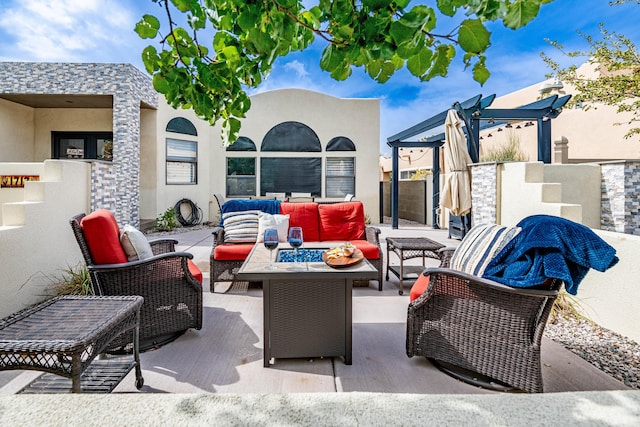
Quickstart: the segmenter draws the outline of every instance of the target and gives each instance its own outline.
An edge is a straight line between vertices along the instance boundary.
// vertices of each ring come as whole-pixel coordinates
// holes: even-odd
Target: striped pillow
[[[258,235],[258,216],[261,211],[253,210],[251,211],[245,211],[231,212],[223,214],[224,230],[224,243],[255,243]]]
[[[450,268],[477,276],[482,276],[491,259],[509,242],[521,231],[521,227],[507,227],[499,225],[479,225],[472,228],[466,235],[452,256],[450,263]]]

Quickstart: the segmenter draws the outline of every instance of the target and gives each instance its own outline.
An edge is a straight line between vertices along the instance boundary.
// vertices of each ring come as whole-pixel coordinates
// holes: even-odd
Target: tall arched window
[[[322,188],[322,158],[315,156],[305,156],[305,153],[322,152],[322,147],[317,135],[309,126],[298,122],[290,121],[278,124],[268,131],[263,140],[261,146],[261,152],[282,152],[297,153],[297,157],[273,157],[261,156],[260,163],[260,191],[263,196],[268,192],[292,194],[292,192],[309,193],[316,197],[321,197]]]
[[[197,184],[197,137],[197,131],[194,125],[188,120],[184,118],[178,117],[170,120],[166,127],[166,132],[181,135],[178,137],[166,137],[166,184]]]
[[[326,184],[326,197],[343,197],[349,194],[355,195],[355,157],[327,157],[325,174]],[[326,149],[327,152],[352,151],[356,150],[355,145],[351,139],[343,136],[339,136],[330,140]]]

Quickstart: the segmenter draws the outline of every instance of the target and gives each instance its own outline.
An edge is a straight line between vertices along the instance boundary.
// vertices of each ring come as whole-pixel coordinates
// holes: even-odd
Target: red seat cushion
[[[203,275],[201,271],[197,265],[190,259],[188,259],[188,268],[190,272],[194,277],[197,281],[198,280],[201,284],[203,280]]]
[[[120,230],[113,214],[108,209],[99,209],[85,216],[80,223],[81,228],[92,258],[95,264],[113,264],[126,263],[128,259],[120,243]]]
[[[365,240],[350,240],[351,243],[363,252],[364,257],[367,259],[380,259],[380,252],[378,247],[376,244],[369,242]]]
[[[302,227],[303,231],[303,239],[307,242],[315,242],[320,241],[319,224],[318,203],[296,203],[282,202],[280,205],[281,214],[289,214],[289,227]]]
[[[410,301],[413,301],[419,297],[427,290],[430,278],[430,276],[421,274],[413,285],[410,291]]]
[[[219,245],[214,248],[214,259],[221,261],[238,261],[246,259],[254,244],[227,244]]]
[[[345,203],[325,204],[320,204],[318,208],[320,223],[320,241],[348,241],[365,239],[365,223],[364,208],[362,202],[343,202]]]

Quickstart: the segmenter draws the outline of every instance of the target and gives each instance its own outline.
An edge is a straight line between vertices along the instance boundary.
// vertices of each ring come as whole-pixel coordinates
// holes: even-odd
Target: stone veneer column
[[[471,187],[472,201],[472,226],[483,224],[497,224],[497,182],[498,176],[497,174],[498,164],[494,162],[488,163],[474,164],[470,166],[472,183]]]
[[[116,178],[114,191],[116,195],[116,218],[120,224],[130,224],[139,228],[140,218],[139,214],[140,198],[140,116],[139,105],[127,94],[116,94],[114,98],[113,121],[113,146],[114,154],[113,158],[114,170]]]
[[[601,229],[611,231],[629,234],[640,235],[640,161],[621,161],[601,164]]]

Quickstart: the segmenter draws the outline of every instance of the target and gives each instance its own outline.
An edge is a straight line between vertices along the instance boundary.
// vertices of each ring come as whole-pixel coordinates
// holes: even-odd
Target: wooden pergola
[[[511,121],[536,121],[538,131],[538,161],[551,164],[551,120],[559,115],[563,106],[570,100],[571,94],[560,97],[553,95],[538,101],[515,108],[507,109],[489,109],[495,98],[495,94],[485,97],[477,95],[463,102],[456,102],[452,105],[465,125],[468,152],[473,162],[479,162],[479,136],[480,130],[504,125]],[[393,230],[398,228],[399,148],[433,148],[433,204],[432,217],[434,228],[439,228],[437,222],[437,208],[440,204],[439,199],[440,156],[438,148],[442,146],[445,141],[444,133],[417,140],[410,139],[443,125],[446,120],[447,109],[411,127],[388,138],[387,143],[392,149],[391,215]],[[462,236],[455,236],[462,238],[470,225],[470,214],[464,218],[450,216],[455,221],[461,221],[463,225]]]

